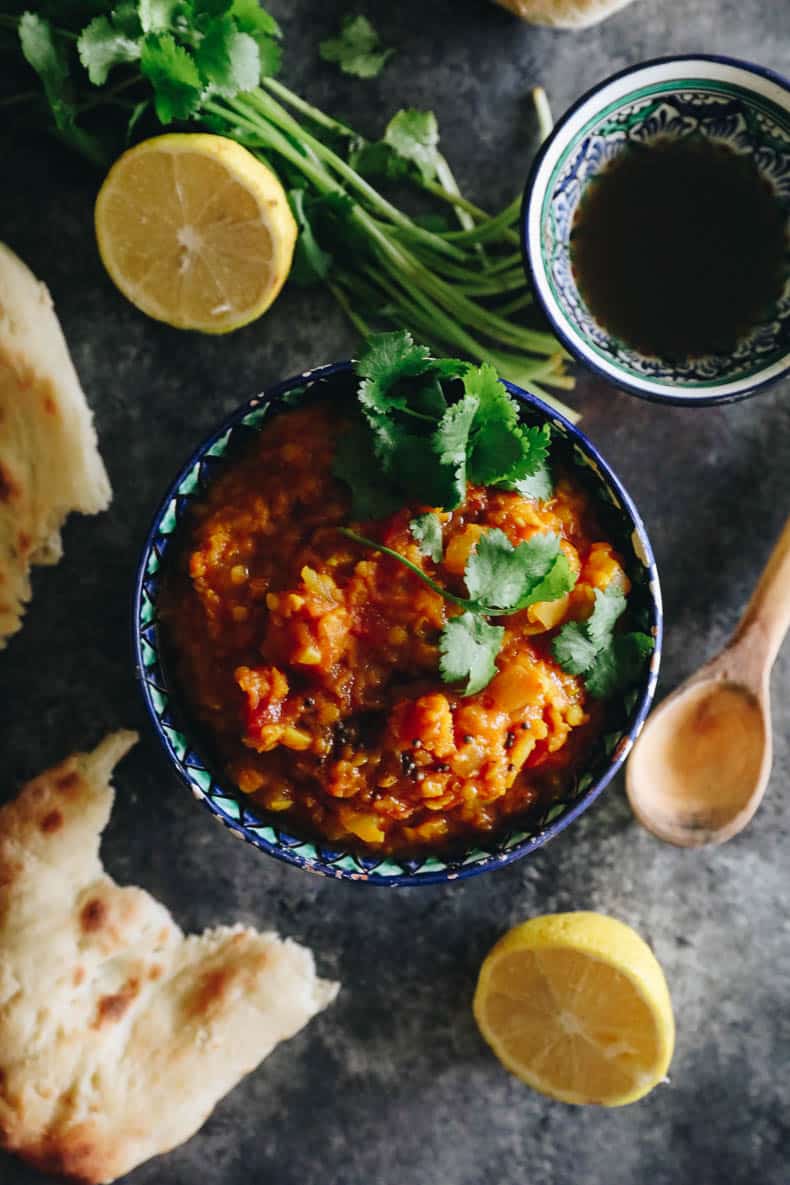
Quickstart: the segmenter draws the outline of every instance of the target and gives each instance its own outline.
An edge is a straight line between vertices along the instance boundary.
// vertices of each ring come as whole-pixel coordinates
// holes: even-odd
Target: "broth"
[[[786,217],[769,183],[761,177],[752,159],[698,136],[678,140],[662,139],[650,145],[631,144],[592,181],[576,212],[571,239],[571,260],[577,285],[592,314],[607,331],[644,354],[677,361],[706,354],[727,354],[750,328],[768,316],[782,291],[785,275]]]

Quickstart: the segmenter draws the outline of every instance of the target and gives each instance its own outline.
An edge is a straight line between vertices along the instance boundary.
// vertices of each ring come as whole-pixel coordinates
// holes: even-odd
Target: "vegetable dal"
[[[505,819],[557,797],[580,764],[603,721],[603,707],[587,695],[582,679],[561,669],[552,655],[551,641],[564,623],[589,617],[598,590],[630,587],[619,556],[601,534],[588,496],[572,479],[559,473],[553,495],[544,502],[512,492],[469,484],[462,506],[442,513],[443,559],[437,564],[422,553],[408,525],[426,506],[409,505],[386,519],[364,523],[366,532],[463,596],[465,564],[484,530],[499,527],[514,545],[538,533],[553,532],[578,579],[569,595],[499,618],[506,630],[495,677],[481,692],[466,697],[441,682],[437,670],[437,643],[446,621],[457,610],[401,563],[349,540],[337,529],[350,524],[348,488],[331,474],[335,443],[345,427],[336,407],[315,405],[275,415],[240,458],[228,464],[195,511],[164,597],[163,616],[182,687],[193,710],[209,731],[226,772],[244,793],[288,824],[329,841],[398,854],[437,847],[500,827]]]

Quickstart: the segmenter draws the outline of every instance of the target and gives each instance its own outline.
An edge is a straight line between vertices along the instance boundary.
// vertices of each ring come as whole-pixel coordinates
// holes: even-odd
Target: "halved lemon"
[[[474,1014],[484,1037],[505,1067],[534,1089],[566,1103],[621,1106],[638,1100],[665,1078],[673,1054],[675,1030],[671,1001],[664,974],[651,950],[632,928],[612,918],[591,911],[540,916],[514,928],[491,949],[481,969],[474,1001]]]
[[[207,134],[169,134],[144,141],[122,155],[111,168],[98,195],[94,216],[100,256],[112,280],[124,295],[143,312],[174,327],[212,333],[227,333],[261,316],[277,297],[290,268],[298,230],[283,189],[275,174],[242,146],[224,137]]]

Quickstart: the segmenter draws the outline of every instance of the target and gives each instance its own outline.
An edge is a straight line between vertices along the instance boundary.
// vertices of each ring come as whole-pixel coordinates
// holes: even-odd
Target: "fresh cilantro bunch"
[[[522,481],[533,481],[550,492],[551,482],[547,467],[549,427],[527,427],[521,423],[517,402],[510,396],[490,364],[475,367],[458,359],[434,358],[426,346],[416,344],[407,330],[371,336],[354,367],[359,380],[358,416],[351,432],[341,440],[335,460],[335,474],[350,486],[353,512],[357,518],[378,518],[411,501],[451,511],[465,500],[467,483],[516,489]]]
[[[0,38],[17,37],[17,52],[38,75],[43,93],[36,97],[20,78],[19,89],[0,71],[0,127],[5,103],[14,103],[14,126],[24,127],[24,114],[44,119],[64,142],[103,168],[131,141],[166,127],[205,128],[238,141],[278,172],[288,192],[300,231],[292,274],[294,283],[326,285],[364,338],[381,328],[407,326],[429,341],[436,357],[459,351],[551,399],[544,389],[573,387],[564,369],[567,356],[551,334],[526,322],[532,299],[525,282],[518,228],[519,198],[493,217],[463,196],[439,147],[439,130],[433,113],[404,108],[390,121],[381,140],[370,143],[355,130],[314,106],[279,81],[280,31],[275,19],[255,0],[41,0],[20,17],[18,0],[5,0],[11,11],[0,11]],[[385,56],[371,27],[357,18],[324,52],[359,74],[371,74]],[[541,135],[550,129],[545,95],[534,93]],[[408,210],[379,190],[395,181]],[[4,68],[14,55],[3,53]]]
[[[333,471],[350,489],[353,516],[372,520],[390,515],[405,505],[422,504],[435,508],[413,517],[408,528],[422,555],[438,568],[444,553],[442,520],[436,510],[451,511],[465,502],[467,480],[484,486],[515,489],[530,497],[551,497],[552,485],[548,462],[550,427],[528,427],[520,422],[519,407],[489,365],[478,367],[449,358],[436,358],[405,331],[371,337],[354,368],[358,383],[351,428],[340,436]],[[340,532],[357,543],[382,552],[413,572],[419,579],[460,612],[448,619],[439,638],[440,673],[444,682],[462,686],[462,695],[472,695],[485,688],[497,672],[496,663],[506,632],[494,619],[520,612],[533,604],[558,600],[571,592],[577,582],[555,533],[539,533],[515,546],[497,527],[483,532],[470,553],[464,569],[465,597],[449,590],[420,565],[397,551],[355,530],[343,527]],[[594,611],[587,621],[566,624],[558,633],[552,647],[557,663],[570,673],[583,675],[590,696],[604,698],[635,680],[654,644],[646,634],[614,632],[626,608],[626,597],[613,586],[604,593],[596,591]]]

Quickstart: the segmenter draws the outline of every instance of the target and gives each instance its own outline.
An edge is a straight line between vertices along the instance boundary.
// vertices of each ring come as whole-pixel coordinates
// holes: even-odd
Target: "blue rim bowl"
[[[790,372],[790,268],[778,303],[729,354],[696,358],[674,363],[641,354],[605,330],[590,313],[575,283],[570,248],[573,219],[589,183],[630,144],[698,135],[752,159],[790,217],[790,82],[767,69],[735,59],[701,53],[653,59],[623,70],[588,91],[560,119],[535,160],[526,185],[521,215],[522,254],[532,287],[556,336],[578,360],[599,376],[630,393],[656,402],[698,406],[729,402],[751,396]]]
[[[364,855],[301,837],[262,813],[205,758],[201,736],[180,705],[177,689],[169,682],[160,649],[158,600],[168,549],[192,502],[202,497],[228,449],[261,430],[266,420],[289,393],[308,388],[320,396],[348,378],[352,363],[345,360],[295,376],[243,404],[200,444],[170,484],[154,516],[139,561],[134,589],[133,644],[137,677],[152,725],[178,775],[202,805],[231,831],[270,856],[320,875],[374,885],[397,886],[428,885],[458,880],[506,865],[534,851],[558,834],[594,802],[621,767],[641,729],[655,692],[661,653],[662,615],[659,579],[650,543],[638,512],[618,478],[585,435],[538,398],[506,382],[507,389],[523,403],[525,420],[551,423],[554,430],[554,447],[582,471],[609,524],[608,532],[624,557],[634,588],[631,604],[637,607],[640,625],[655,637],[655,651],[639,686],[613,702],[609,730],[596,742],[585,768],[579,771],[564,800],[553,803],[538,816],[519,822],[500,834],[482,838],[467,849],[448,856],[432,853],[417,859]]]

